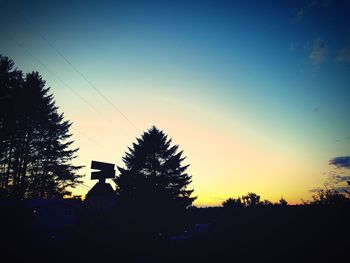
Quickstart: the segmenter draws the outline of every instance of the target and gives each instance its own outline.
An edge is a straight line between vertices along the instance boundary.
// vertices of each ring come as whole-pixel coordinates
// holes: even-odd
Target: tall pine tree
[[[24,78],[21,71],[13,68],[14,62],[6,57],[0,56],[0,97],[1,101],[0,114],[0,184],[1,192],[3,197],[9,197],[18,199],[36,197],[45,198],[61,196],[69,194],[66,190],[68,186],[74,186],[79,183],[80,176],[76,172],[82,167],[72,165],[71,162],[75,157],[77,149],[72,149],[69,130],[71,123],[65,120],[63,114],[58,113],[58,108],[55,104],[53,97],[49,92],[49,88],[45,87],[45,82],[37,72],[27,73]]]
[[[186,209],[191,205],[195,198],[190,196],[194,190],[188,190],[187,187],[191,182],[191,177],[185,172],[189,165],[181,165],[185,158],[182,151],[178,152],[178,145],[171,146],[171,141],[164,132],[154,126],[137,139],[137,143],[134,143],[132,148],[128,148],[129,152],[123,157],[125,168],[118,167],[120,174],[115,180],[117,186],[116,190],[119,202],[120,213],[124,213],[130,222],[143,225],[148,228],[161,230],[173,228],[184,224]]]

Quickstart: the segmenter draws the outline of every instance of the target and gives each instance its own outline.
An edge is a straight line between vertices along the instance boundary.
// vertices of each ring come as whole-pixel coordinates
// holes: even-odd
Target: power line
[[[51,74],[56,78],[64,85],[68,88],[82,100],[94,110],[101,115],[105,116],[100,112],[91,104],[83,97],[71,87],[56,74],[52,71],[42,62],[37,58],[26,48],[19,42],[15,39],[7,32],[3,28],[0,24],[0,27],[5,34],[16,44],[24,50],[38,63],[42,66]],[[83,133],[79,130],[72,126],[70,127],[82,135],[92,143],[99,147],[108,153],[113,155],[113,153],[103,146],[99,144],[94,140],[90,138],[90,137]],[[75,185],[85,190],[86,190],[90,191],[91,187],[83,183]]]
[[[132,126],[138,131],[140,130],[137,127],[122,111],[111,101],[89,80],[78,68],[71,63],[69,59],[60,52],[43,34],[36,28],[35,29],[37,33],[61,58],[77,73],[98,93],[105,101],[109,104]],[[20,11],[18,11],[25,20],[30,23],[34,27],[33,23],[31,23],[31,22],[27,16]]]
[[[3,28],[0,24],[0,27],[5,34],[16,44],[24,50],[36,61],[42,66],[51,74],[57,78],[60,82],[72,91],[88,105],[94,109],[96,111],[102,115],[104,115],[98,111],[87,101],[77,92],[72,88],[65,82],[60,78],[43,63],[37,58],[26,48],[19,42],[15,39],[7,32]],[[110,154],[114,154],[112,152],[107,149],[103,146],[99,144],[88,136],[83,133],[74,127],[72,126],[70,127],[82,135],[91,142],[97,146],[101,148]]]
[[[90,189],[93,188],[83,183],[82,184],[82,185]]]
[[[8,37],[19,46],[23,49],[38,63],[44,68],[60,82],[77,96],[86,104],[97,113],[101,116],[107,121],[114,125],[119,129],[122,127],[116,126],[116,124],[108,118],[100,111],[90,103],[74,89],[62,79],[54,72],[47,67],[43,62],[36,57],[25,47],[19,42],[15,39],[8,33],[4,30],[3,31]]]
[[[105,96],[93,83],[86,78],[86,76],[79,71],[63,54],[46,38],[42,35],[40,34],[41,37],[55,50],[58,55],[70,65],[73,69],[75,71],[94,89],[97,93],[99,93],[102,98],[106,101],[120,114],[128,121],[130,125],[131,125],[137,130],[139,130],[135,124],[123,113],[120,109]]]
[[[120,114],[137,130],[139,130],[136,126],[121,110],[104,95],[95,85],[86,78],[84,74],[81,73],[64,55],[46,38],[42,35],[41,36],[57,53],[62,58],[84,79],[94,90],[100,94],[105,101],[106,101]]]
[[[77,184],[76,186],[83,188],[85,190],[90,190],[90,188],[81,183],[82,184]]]
[[[99,147],[105,151],[109,154],[115,155],[113,154],[115,153],[113,153],[103,146],[98,143],[94,140],[89,137],[85,134],[83,133],[79,130],[72,126],[70,127],[80,134],[90,141],[93,145],[94,144]]]
[[[92,187],[87,185],[83,183],[79,183],[81,184],[77,184],[76,186],[80,187],[85,190],[89,191],[93,188]]]

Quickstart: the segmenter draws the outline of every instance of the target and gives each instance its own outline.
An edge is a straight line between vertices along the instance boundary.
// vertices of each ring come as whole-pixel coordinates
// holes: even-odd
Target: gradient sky
[[[123,167],[122,155],[142,132],[154,125],[165,131],[184,152],[190,165],[188,171],[193,177],[192,187],[198,197],[195,205],[218,205],[226,198],[254,192],[271,201],[277,201],[282,195],[292,204],[311,197],[310,189],[321,186],[332,167],[327,163],[332,157],[350,155],[350,5],[343,1],[178,1],[129,1],[99,1],[95,3],[87,1],[0,1],[0,53],[14,59],[16,66],[24,71],[39,71],[50,87],[60,109],[73,124],[74,146],[81,148],[75,163],[87,165],[81,172],[85,174],[85,184],[91,186],[95,183],[90,180],[90,163],[92,159],[114,163]],[[49,43],[57,49],[136,125],[137,130],[111,106],[83,79],[69,66]],[[71,87],[101,113],[96,112],[61,82],[57,76]],[[84,195],[87,191],[80,187],[73,192]]]

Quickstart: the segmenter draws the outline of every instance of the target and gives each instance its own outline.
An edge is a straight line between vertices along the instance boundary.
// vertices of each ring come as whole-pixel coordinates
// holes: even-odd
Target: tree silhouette
[[[247,195],[242,196],[242,200],[245,206],[247,207],[251,207],[256,206],[260,204],[260,196],[254,193],[249,192],[249,193],[245,194]]]
[[[283,206],[287,206],[288,204],[288,203],[284,198],[283,196],[282,196],[277,205]]]
[[[247,207],[264,206],[271,206],[275,205],[269,200],[265,199],[262,201],[260,201],[260,196],[254,193],[249,192],[241,197],[235,198],[229,198],[222,202],[222,206],[225,208],[232,208]],[[282,197],[279,203],[274,204],[276,205],[286,206],[288,204],[286,200]]]
[[[318,189],[314,195],[312,196],[313,200],[308,204],[315,205],[339,205],[349,203],[349,199],[347,197],[345,193],[342,193],[336,190],[332,189],[324,188],[326,189]]]
[[[189,165],[180,165],[186,157],[182,157],[182,151],[178,152],[178,145],[171,146],[171,141],[164,132],[154,126],[137,139],[137,143],[133,143],[133,148],[128,148],[129,152],[123,157],[125,168],[118,167],[120,174],[115,180],[117,187],[116,191],[121,209],[129,216],[129,220],[135,221],[142,221],[144,225],[150,226],[168,228],[183,223],[184,217],[186,210],[192,203],[195,197],[191,197],[193,190],[188,190],[187,187],[191,182],[191,177],[185,172]]]
[[[28,73],[24,77],[21,71],[14,69],[14,62],[10,59],[0,55],[0,128],[0,186],[2,196],[20,199],[28,197],[45,197],[62,196],[69,193],[66,190],[67,186],[75,186],[79,181],[80,176],[75,173],[81,167],[72,165],[70,161],[75,158],[76,149],[71,149],[71,135],[68,130],[71,125],[70,121],[65,121],[63,114],[58,114],[58,109],[53,99],[53,95],[49,93],[50,88],[45,87],[45,82],[37,72]]]

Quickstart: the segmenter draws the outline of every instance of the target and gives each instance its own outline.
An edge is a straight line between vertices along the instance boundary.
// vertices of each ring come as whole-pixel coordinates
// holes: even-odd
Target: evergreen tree
[[[63,114],[58,114],[58,109],[53,99],[53,95],[49,93],[49,88],[45,87],[45,82],[37,72],[27,73],[24,78],[21,71],[13,68],[14,62],[6,57],[0,56],[0,97],[1,101],[0,122],[1,131],[0,136],[0,170],[1,194],[5,196],[19,199],[31,197],[51,197],[69,194],[66,190],[67,186],[74,186],[78,183],[81,176],[76,174],[77,170],[81,168],[70,163],[75,157],[76,149],[71,149],[71,142],[69,132],[70,122],[64,120]]]
[[[262,204],[262,202],[260,200],[260,196],[254,193],[253,193],[250,192],[243,196],[242,197],[242,201],[244,205],[244,206],[248,207],[252,207],[257,206]]]
[[[129,222],[136,224],[142,224],[152,229],[170,228],[184,224],[184,217],[186,213],[186,209],[190,206],[195,198],[190,196],[194,190],[188,190],[187,187],[191,182],[191,177],[185,172],[189,165],[180,165],[186,157],[182,157],[183,151],[178,152],[178,145],[171,146],[171,141],[164,132],[159,130],[154,126],[137,139],[137,143],[134,143],[132,148],[128,148],[129,152],[123,157],[125,168],[117,167],[121,174],[114,180],[117,186],[116,190],[121,210],[128,218]]]
[[[0,181],[1,197],[4,197],[8,195],[8,186],[11,180],[10,176],[11,166],[10,164],[14,154],[14,144],[15,140],[14,138],[16,122],[15,113],[15,97],[23,83],[22,72],[14,68],[14,62],[8,58],[0,55],[0,174],[1,172]]]

